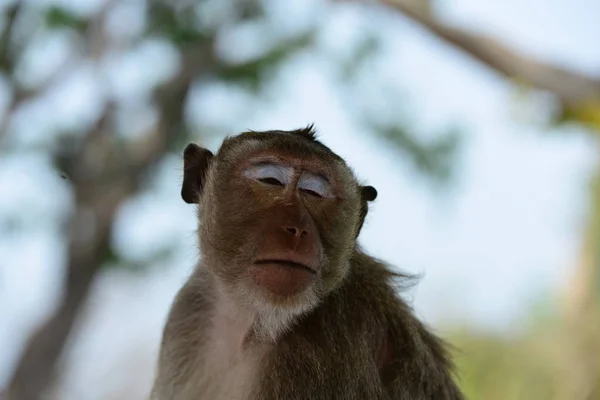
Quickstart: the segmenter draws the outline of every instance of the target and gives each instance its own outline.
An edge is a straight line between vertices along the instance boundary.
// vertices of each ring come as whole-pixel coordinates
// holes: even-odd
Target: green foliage
[[[259,90],[268,73],[293,55],[306,48],[314,42],[315,33],[311,31],[283,43],[266,52],[263,56],[255,60],[237,65],[224,65],[218,70],[217,75],[218,78],[227,82],[234,82],[244,84],[249,89],[255,92]]]
[[[545,318],[531,318],[527,328],[521,334],[491,334],[468,331],[455,332],[449,339],[457,350],[455,358],[460,386],[469,400],[600,400],[600,377],[594,382],[593,378],[582,376],[595,373],[589,366],[600,360],[600,333],[598,317],[585,320],[582,324],[574,324],[562,315],[549,316],[548,312],[544,310]],[[587,387],[580,383],[587,381],[593,386]]]
[[[149,5],[148,15],[149,19],[148,34],[157,34],[164,37],[172,42],[175,46],[180,47],[196,44],[210,40],[210,36],[202,32],[195,17],[193,9],[176,10],[173,6],[161,1],[152,1]]]
[[[414,131],[410,131],[405,127],[399,124],[389,125],[373,124],[373,128],[377,134],[386,140],[409,158],[417,170],[441,184],[447,183],[452,178],[458,152],[461,146],[463,137],[460,131],[456,130],[451,130],[439,136],[433,140],[427,143],[419,140]]]
[[[341,65],[341,76],[343,80],[348,81],[355,79],[363,65],[372,58],[376,57],[381,48],[381,37],[375,33],[369,33],[360,39],[353,52],[352,56]]]
[[[398,93],[390,83],[379,77],[370,64],[375,64],[382,48],[382,38],[380,33],[376,31],[367,31],[357,42],[347,59],[339,61],[339,76],[341,86],[348,94],[341,100],[348,104],[348,108],[356,108],[361,110],[360,120],[365,126],[365,130],[382,139],[407,158],[414,169],[438,185],[448,185],[453,177],[462,143],[463,135],[459,129],[451,128],[436,135],[433,139],[423,140],[421,135],[413,126],[412,121],[407,121],[407,113],[399,112],[395,109],[389,109],[390,105],[402,103],[404,94]],[[355,85],[357,81],[367,81],[368,85],[378,90],[378,95],[381,102],[376,105],[370,104],[363,94],[361,84]]]
[[[561,372],[557,369],[561,362],[552,348],[551,340],[547,337],[539,339],[533,335],[529,337],[512,339],[494,336],[471,334],[462,334],[454,339],[453,343],[460,349],[457,360],[457,367],[459,371],[460,384],[468,399],[475,400],[559,400],[557,396],[560,390],[560,381],[555,379]]]
[[[87,28],[88,21],[80,18],[68,10],[64,8],[57,6],[52,6],[47,10],[45,18],[46,23],[48,27],[53,29],[62,28],[68,28],[73,29],[77,31],[82,32]]]
[[[555,117],[555,118],[552,122],[556,124],[576,123],[588,128],[596,136],[600,136],[600,99],[594,99],[575,108],[571,107],[562,107]]]
[[[592,287],[595,302],[600,306],[600,223],[600,167],[597,167],[592,178],[590,186],[591,198],[588,233],[590,243],[590,256],[592,265],[594,268],[590,284]]]

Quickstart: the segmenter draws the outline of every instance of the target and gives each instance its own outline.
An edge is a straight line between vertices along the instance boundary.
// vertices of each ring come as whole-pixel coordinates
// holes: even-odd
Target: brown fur
[[[420,323],[399,295],[399,286],[409,281],[410,277],[392,272],[388,266],[361,251],[356,240],[368,211],[367,203],[377,197],[376,189],[360,185],[344,161],[316,139],[312,127],[296,131],[249,132],[226,139],[216,155],[195,145],[187,146],[184,159],[185,178],[181,196],[188,202],[198,202],[200,211],[199,238],[202,260],[174,301],[164,332],[152,398],[157,400],[228,399],[234,400],[353,399],[460,400],[462,396],[451,376],[451,362],[442,342]],[[272,291],[268,293],[247,277],[256,254],[292,248],[305,259],[318,265],[315,282],[302,292],[284,295]],[[294,189],[300,172],[284,187],[264,187],[240,177],[249,160],[259,157],[297,167],[296,171],[311,171],[327,178],[335,193],[335,198],[315,198]],[[304,226],[306,236],[300,239],[281,233],[280,226]]]

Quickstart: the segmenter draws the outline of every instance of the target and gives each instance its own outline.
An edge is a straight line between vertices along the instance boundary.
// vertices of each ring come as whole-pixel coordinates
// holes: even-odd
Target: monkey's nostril
[[[301,229],[294,227],[284,227],[284,230],[293,236],[300,238],[305,236],[308,235],[308,231],[303,229]]]
[[[297,228],[293,227],[285,227],[285,230],[292,235],[297,236],[299,234],[299,230]]]

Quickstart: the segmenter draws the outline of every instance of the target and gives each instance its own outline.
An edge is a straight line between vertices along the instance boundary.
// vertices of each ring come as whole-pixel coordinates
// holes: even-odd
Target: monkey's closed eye
[[[255,181],[268,186],[284,186],[289,183],[293,172],[292,168],[272,163],[262,162],[247,168],[243,171],[244,176]]]
[[[334,196],[333,195],[331,186],[327,180],[321,176],[317,175],[308,172],[304,172],[298,183],[298,187],[301,191],[315,197],[321,198],[326,197],[330,198]]]
[[[258,181],[269,185],[278,186],[285,186],[282,182],[275,178],[269,177],[265,178],[259,178]]]
[[[309,189],[301,189],[303,192],[315,197],[322,198],[323,196],[317,192]]]

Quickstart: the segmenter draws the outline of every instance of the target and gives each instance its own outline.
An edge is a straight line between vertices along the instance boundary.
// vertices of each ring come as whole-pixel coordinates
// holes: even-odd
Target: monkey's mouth
[[[288,259],[278,258],[259,259],[255,261],[249,272],[252,279],[256,284],[265,289],[273,295],[287,297],[301,292],[307,289],[318,278],[316,270],[301,262],[293,261],[286,257]]]
[[[314,275],[318,274],[316,270],[304,264],[297,262],[288,260],[278,259],[261,259],[256,261],[255,260],[255,265],[269,265],[276,264],[284,266],[291,268],[304,270]]]

